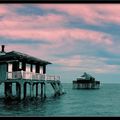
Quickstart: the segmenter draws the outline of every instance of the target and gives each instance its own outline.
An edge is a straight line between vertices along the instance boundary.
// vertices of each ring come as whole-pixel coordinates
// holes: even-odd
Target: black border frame
[[[68,4],[70,3],[74,4],[78,3],[87,4],[85,3],[89,4],[87,3],[92,4],[111,4],[111,3],[113,4],[120,3],[120,0],[0,0],[0,5],[1,3],[5,4],[9,4],[7,3],[12,4],[21,3],[25,4],[23,3],[31,3],[29,4],[34,3],[46,4],[45,3],[49,4],[47,3],[52,4],[57,4],[55,3],[61,4],[65,4],[63,3]],[[3,116],[5,117],[0,116],[0,119],[8,119],[6,120],[10,119],[13,120],[13,119],[17,120],[15,119],[20,119],[24,118],[28,120],[29,119],[34,120],[32,119],[36,120],[34,119],[39,120],[46,119],[50,120],[48,119],[52,120],[56,119],[56,120],[65,118],[66,119],[80,119],[78,120],[82,119],[86,119],[90,120],[91,118],[91,120],[98,119],[102,119],[106,120],[107,118],[107,120],[112,119],[116,119],[118,118],[119,120],[119,117],[108,117],[110,116],[104,117],[93,117],[95,116],[89,117],[84,116],[72,117],[65,116],[63,117],[60,116],[56,117],[48,117],[50,116],[42,117],[43,116],[39,117],[28,117],[30,116],[26,117],[22,117],[18,116],[19,117],[13,116],[5,116],[7,117]]]
[[[106,4],[113,3],[120,3],[120,0],[0,0],[0,3],[47,3],[51,4],[52,2],[52,4],[57,3],[61,3],[59,4],[64,3],[73,3],[71,4],[78,3],[90,3],[95,4],[93,3],[97,4],[98,2],[98,4],[103,3],[101,4],[106,3]]]

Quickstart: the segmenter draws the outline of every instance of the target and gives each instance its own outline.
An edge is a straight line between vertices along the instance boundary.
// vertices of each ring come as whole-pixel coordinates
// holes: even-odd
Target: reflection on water
[[[38,110],[40,112],[42,112],[39,114],[44,115],[43,112],[44,114],[47,104],[51,104],[51,101],[56,101],[56,100],[60,98],[58,97],[50,97],[48,98],[44,98],[40,99],[42,98],[34,99],[28,99],[20,101],[5,101],[5,100],[1,98],[0,101],[0,106],[2,109],[1,113],[0,111],[1,116],[7,115],[8,116],[19,116],[17,115],[24,116],[37,116],[37,115],[39,116]]]

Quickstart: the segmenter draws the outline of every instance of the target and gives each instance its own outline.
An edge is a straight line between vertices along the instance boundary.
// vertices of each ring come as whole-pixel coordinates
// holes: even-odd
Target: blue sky
[[[60,75],[62,82],[67,82],[71,83],[74,80],[79,77],[85,72],[87,72],[103,83],[120,83],[120,12],[119,14],[120,8],[120,4],[0,4],[0,43],[6,45],[5,51],[10,51],[14,50],[28,54],[38,58],[52,62],[53,64],[47,66],[47,74],[54,75]]]

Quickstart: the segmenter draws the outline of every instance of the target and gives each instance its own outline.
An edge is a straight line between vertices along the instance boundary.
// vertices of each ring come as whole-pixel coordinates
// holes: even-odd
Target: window
[[[22,69],[22,62],[19,62],[19,69]]]
[[[8,66],[8,72],[12,72],[13,65],[11,64],[13,63],[9,63]]]
[[[13,78],[12,73],[13,67],[12,63],[8,63],[8,78],[11,79]]]
[[[31,70],[31,65],[30,64],[26,64],[26,70],[25,75],[25,79],[31,79],[32,77],[31,76],[31,72],[30,74]]]
[[[30,64],[26,64],[26,72],[30,72],[31,71]]]
[[[34,74],[36,70],[36,66],[34,65],[32,65],[32,71]]]
[[[43,74],[43,66],[40,66],[40,72],[39,70],[40,74]]]

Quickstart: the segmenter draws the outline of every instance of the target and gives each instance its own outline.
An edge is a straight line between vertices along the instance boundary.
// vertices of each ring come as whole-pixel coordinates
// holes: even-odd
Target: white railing
[[[43,74],[30,72],[20,71],[17,71],[13,72],[7,72],[7,76],[6,74],[8,80],[9,79],[22,79],[20,78],[24,79],[35,80],[60,80],[60,76],[50,75]]]
[[[46,75],[45,78],[47,80],[60,80],[60,76],[50,75]]]

